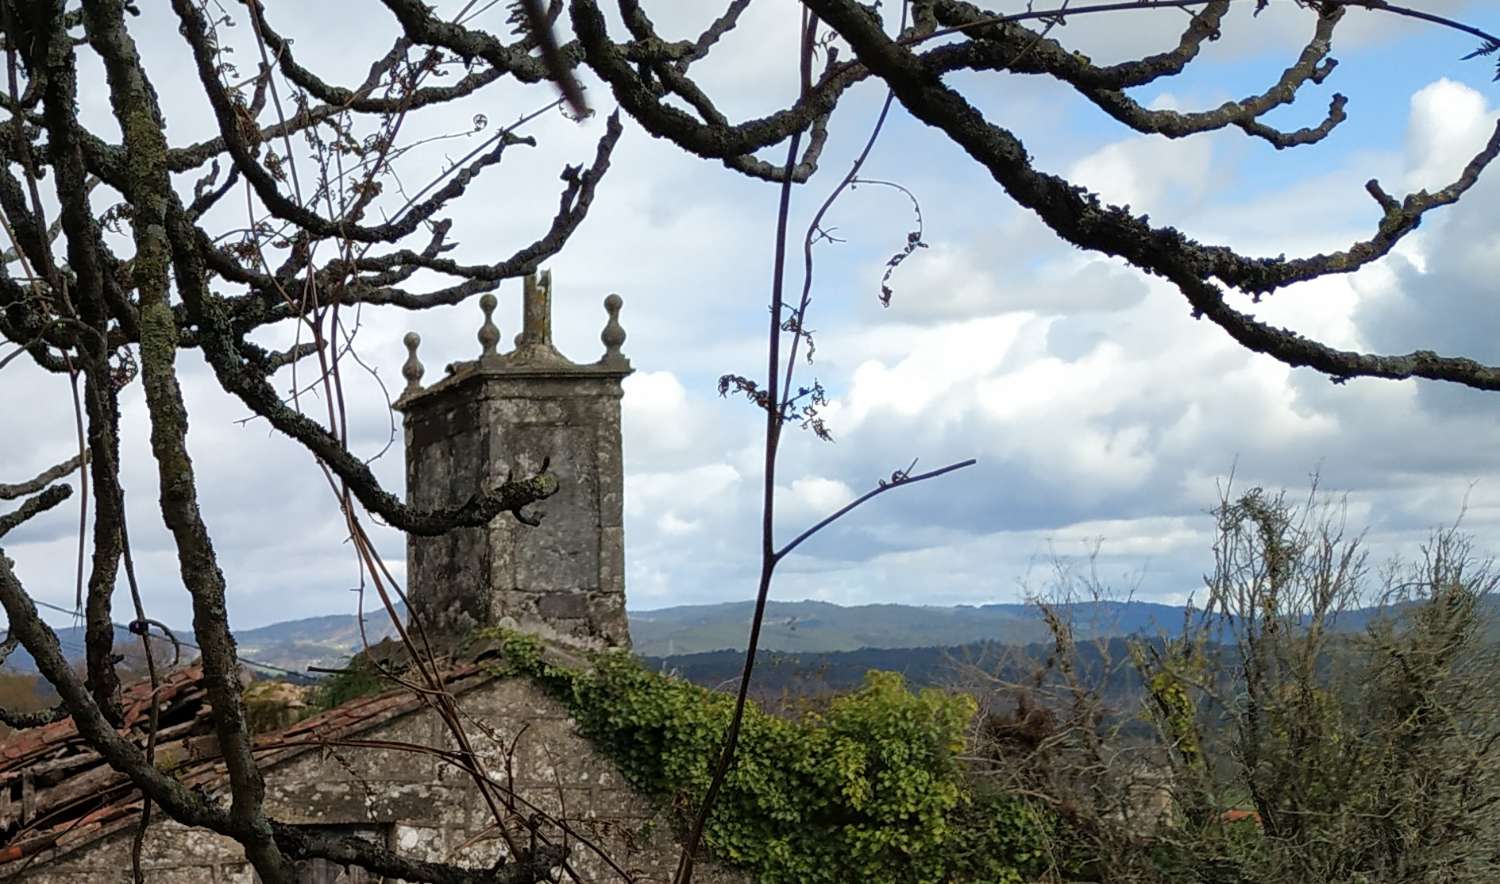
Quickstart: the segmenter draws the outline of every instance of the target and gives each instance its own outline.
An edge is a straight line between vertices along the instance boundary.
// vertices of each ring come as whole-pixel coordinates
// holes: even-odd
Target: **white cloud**
[[[703,440],[699,431],[704,423],[701,411],[689,403],[686,390],[671,371],[639,371],[623,380],[622,418],[624,430],[629,440],[627,456],[632,467],[649,469],[691,448]]]
[[[700,523],[683,519],[670,511],[662,514],[657,523],[659,530],[668,537],[680,537],[696,533],[700,527]]]
[[[910,418],[928,411],[930,405],[941,413],[954,398],[949,394],[1000,366],[1016,347],[1025,346],[1022,337],[1030,329],[1035,340],[1039,326],[1030,314],[1016,313],[914,330],[907,337],[906,356],[892,366],[878,360],[868,360],[855,368],[848,393],[838,409],[829,413],[837,430],[853,430],[875,412],[886,412]]]
[[[1138,136],[1102,147],[1075,163],[1068,172],[1069,179],[1094,191],[1107,203],[1129,206],[1137,212],[1159,212],[1170,198],[1175,205],[1192,204],[1204,194],[1213,170],[1213,136],[1172,140],[1161,136]]]
[[[738,470],[726,463],[717,463],[687,469],[679,472],[637,473],[626,477],[627,515],[660,511],[687,512],[720,505],[737,493],[742,478]]]
[[[789,490],[792,503],[798,508],[816,517],[826,515],[850,502],[857,494],[844,482],[817,476],[805,476],[792,481]]]
[[[1408,169],[1405,182],[1408,190],[1437,190],[1451,183],[1469,160],[1484,144],[1493,130],[1494,122],[1483,94],[1466,85],[1444,78],[1421,89],[1411,97],[1406,142]]]
[[[939,241],[903,266],[900,284],[904,297],[916,300],[915,308],[902,310],[901,316],[918,322],[937,323],[958,319],[990,317],[1000,313],[1033,313],[1052,315],[1121,311],[1139,302],[1146,290],[1134,273],[1107,259],[1064,253],[1050,260],[1038,261],[1030,272],[1016,273],[1015,262],[1021,255],[1001,254],[973,248],[971,242]]]

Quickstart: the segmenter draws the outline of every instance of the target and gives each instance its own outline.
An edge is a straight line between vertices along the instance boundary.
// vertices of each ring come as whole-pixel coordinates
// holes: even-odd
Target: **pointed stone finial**
[[[417,351],[421,340],[419,335],[414,332],[409,332],[403,337],[403,342],[408,352],[408,356],[402,368],[402,376],[408,381],[404,392],[411,393],[421,390],[421,379],[425,370],[417,355]]]
[[[493,321],[493,313],[497,305],[497,299],[493,294],[487,293],[480,298],[479,304],[483,313],[484,321],[476,335],[482,347],[481,360],[488,361],[498,358],[497,346],[501,336],[500,331]]]
[[[566,367],[574,365],[556,350],[552,342],[551,309],[551,271],[542,272],[527,276],[524,281],[523,314],[522,331],[514,337],[516,348],[505,357],[508,365],[515,366],[544,367]]]
[[[524,278],[523,311],[523,327],[514,340],[518,349],[544,345],[548,347],[552,345],[550,296],[551,284],[550,270],[531,275]]]
[[[600,362],[606,364],[628,364],[628,360],[623,355],[621,348],[626,339],[626,333],[619,321],[619,316],[624,300],[617,294],[610,294],[604,300],[604,307],[608,315],[608,320],[600,336],[601,340],[605,346],[605,353]]]

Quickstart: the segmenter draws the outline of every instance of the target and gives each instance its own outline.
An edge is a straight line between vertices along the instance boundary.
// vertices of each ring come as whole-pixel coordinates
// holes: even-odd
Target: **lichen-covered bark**
[[[66,234],[68,273],[54,266],[49,249],[38,243],[40,269],[59,290],[60,307],[78,329],[72,367],[83,376],[83,406],[87,419],[87,442],[96,505],[92,562],[84,601],[86,665],[89,686],[105,715],[115,721],[119,682],[114,667],[111,597],[120,554],[117,474],[110,473],[118,446],[113,388],[109,389],[106,336],[110,317],[104,294],[106,283],[99,251],[100,231],[89,205],[85,166],[77,135],[77,76],[74,56],[59,7],[40,2],[16,13],[34,38],[27,48],[30,67],[44,71],[42,117],[48,136],[46,153],[57,181],[61,231]],[[34,176],[27,180],[35,188]]]
[[[1173,228],[1157,228],[1125,208],[1102,205],[1095,195],[1058,176],[1036,171],[1023,144],[1010,131],[991,122],[956,90],[944,83],[922,58],[888,37],[866,10],[846,0],[805,0],[805,5],[817,12],[850,43],[860,61],[892,87],[898,99],[914,116],[946,135],[988,170],[1008,195],[1037,214],[1058,236],[1084,249],[1122,257],[1144,271],[1160,275],[1177,285],[1197,316],[1207,317],[1246,348],[1272,356],[1289,365],[1313,367],[1338,379],[1360,376],[1392,378],[1420,377],[1454,382],[1479,389],[1500,390],[1500,366],[1488,366],[1464,357],[1446,357],[1427,351],[1391,356],[1344,351],[1258,321],[1228,305],[1215,277],[1251,293],[1266,293],[1285,285],[1331,273],[1350,272],[1386,254],[1431,208],[1456,202],[1500,152],[1500,123],[1489,141],[1450,186],[1432,194],[1422,192],[1389,209],[1377,235],[1340,253],[1293,260],[1247,258],[1225,247],[1199,244]]]
[[[70,495],[71,487],[63,485],[58,485],[47,488],[24,501],[20,507],[15,510],[0,515],[0,538],[24,522],[58,505]]]
[[[187,448],[188,416],[176,375],[177,325],[167,300],[171,251],[166,237],[167,205],[175,197],[167,170],[164,124],[131,37],[124,30],[124,3],[105,1],[86,5],[84,20],[90,44],[104,60],[112,108],[123,132],[129,179],[126,193],[134,210],[133,225],[136,252],[132,266],[140,316],[141,372],[151,425],[151,445],[159,473],[161,514],[176,543],[181,577],[192,598],[194,630],[202,654],[207,692],[214,707],[214,725],[232,784],[230,816],[250,860],[266,884],[292,881],[292,868],[277,846],[262,809],[264,783],[252,752],[252,742],[244,714],[237,656],[225,606],[225,583],[208,530],[201,516],[193,464]]]
[[[87,441],[90,458],[89,465],[94,506],[92,559],[86,594],[85,617],[88,676],[95,696],[111,718],[115,718],[120,686],[113,659],[115,635],[112,601],[123,545],[124,502],[119,469],[119,419],[118,394],[109,376],[107,362],[102,358],[93,361],[85,374],[83,395],[87,420]]]

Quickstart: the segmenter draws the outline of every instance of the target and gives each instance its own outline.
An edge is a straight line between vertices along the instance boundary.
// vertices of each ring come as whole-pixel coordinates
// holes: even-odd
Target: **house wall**
[[[535,807],[573,828],[569,860],[584,882],[669,882],[679,853],[668,818],[624,783],[618,768],[578,735],[564,708],[523,679],[493,681],[463,694],[460,706],[470,716],[469,737],[491,779],[513,785],[526,815]],[[416,858],[490,867],[504,851],[484,802],[465,774],[431,756],[392,749],[342,748],[303,754],[266,770],[268,814],[286,822],[381,832],[399,853]],[[229,839],[164,821],[151,826],[143,855],[150,884],[248,884],[255,879],[238,845]],[[129,880],[131,828],[23,873],[19,879],[37,884],[98,884]],[[357,739],[398,741],[448,749],[453,742],[435,716],[426,710],[407,714],[359,734]],[[699,869],[694,879],[705,884],[738,884],[748,877],[708,865]],[[594,842],[632,877],[618,875],[598,854],[576,843],[580,837]]]

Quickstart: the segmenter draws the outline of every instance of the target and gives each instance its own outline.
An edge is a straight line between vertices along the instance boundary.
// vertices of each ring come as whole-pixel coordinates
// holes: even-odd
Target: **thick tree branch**
[[[1027,11],[1000,15],[926,33],[903,43],[910,44],[966,31],[972,27],[995,23],[1035,20],[1046,21],[1062,21],[1075,16],[1139,11],[1145,9],[1190,8],[1213,5],[1221,0],[1114,0],[1110,2],[1073,4],[1064,0],[1054,7],[1038,9],[1031,3]],[[1336,7],[1361,9],[1416,19],[1468,34],[1489,43],[1500,44],[1500,37],[1452,18],[1396,4],[1386,0],[1292,0],[1300,6],[1327,9]],[[1257,12],[1270,0],[1256,0]]]
[[[240,353],[241,346],[218,299],[202,287],[205,273],[192,230],[177,202],[170,211],[171,244],[177,284],[192,319],[199,327],[198,342],[222,387],[278,429],[300,443],[346,483],[359,502],[399,529],[418,535],[437,535],[455,527],[484,525],[504,511],[524,520],[523,508],[557,492],[557,478],[548,474],[503,483],[492,489],[480,490],[460,506],[428,511],[413,509],[381,487],[370,468],[323,426],[283,403],[262,372],[252,367]]]
[[[709,25],[694,42],[691,52],[673,64],[679,72],[686,72],[690,64],[706,57],[714,45],[735,27],[752,0],[731,0],[726,7],[726,11]]]
[[[153,89],[146,80],[134,42],[124,28],[124,4],[118,0],[103,0],[85,7],[85,26],[91,45],[103,60],[114,114],[122,125],[129,174],[125,193],[134,208],[135,282],[139,294],[141,335],[141,371],[151,425],[151,447],[159,469],[161,514],[176,543],[181,576],[193,602],[194,630],[202,655],[206,693],[214,709],[213,721],[232,787],[229,817],[248,858],[266,884],[291,884],[292,867],[277,845],[263,811],[264,781],[252,753],[252,742],[244,711],[237,656],[225,609],[225,584],[210,535],[199,511],[195,472],[186,446],[187,414],[176,375],[177,329],[167,301],[170,247],[166,240],[167,206],[176,200],[167,169],[164,127]]]
[[[847,65],[833,66],[815,86],[788,109],[757,120],[731,125],[700,122],[680,109],[662,103],[651,87],[636,74],[626,53],[609,39],[603,15],[591,0],[571,0],[570,15],[587,63],[610,87],[623,108],[653,135],[666,138],[701,157],[722,160],[744,172],[753,169],[758,176],[775,179],[781,173],[770,171],[748,156],[757,150],[783,141],[794,133],[804,131],[832,112],[841,93],[867,75],[860,67]],[[805,180],[811,170],[807,156],[793,167],[793,180]]]
[[[491,67],[468,73],[450,85],[420,87],[395,94],[377,97],[372,94],[399,60],[405,57],[412,44],[404,36],[398,39],[390,51],[372,67],[364,83],[354,89],[329,84],[296,61],[291,43],[271,28],[265,16],[264,7],[258,2],[246,4],[250,14],[257,17],[260,32],[274,54],[277,66],[291,82],[331,108],[367,114],[385,114],[409,111],[447,102],[470,95],[504,76],[505,70]]]
[[[85,642],[88,682],[101,708],[112,721],[117,720],[120,683],[115,667],[112,599],[124,545],[124,498],[121,482],[119,451],[119,408],[118,391],[106,363],[96,362],[84,373],[84,402],[87,419],[87,447],[94,507],[92,559],[85,598]]]
[[[190,0],[173,0],[173,7],[179,18],[183,35],[192,49],[200,80],[215,115],[225,147],[238,169],[270,212],[277,217],[295,224],[307,234],[320,237],[333,237],[363,243],[393,243],[410,234],[450,201],[463,194],[474,178],[487,167],[499,162],[506,148],[517,142],[511,138],[503,138],[425,200],[404,212],[398,220],[371,227],[356,224],[344,219],[327,219],[282,194],[274,176],[256,159],[254,150],[243,134],[234,103],[220,78],[216,54],[209,40],[207,23],[199,7]]]
[[[0,500],[10,500],[35,493],[70,474],[78,469],[83,459],[79,454],[70,458],[45,470],[33,478],[24,482],[9,484],[0,483]]]
[[[970,40],[934,49],[922,58],[936,70],[973,69],[1049,75],[1073,86],[1078,92],[1114,118],[1139,132],[1160,134],[1174,138],[1235,126],[1280,148],[1318,142],[1344,119],[1345,97],[1334,95],[1326,119],[1318,126],[1285,133],[1260,121],[1262,115],[1292,102],[1305,82],[1321,84],[1337,63],[1328,57],[1334,28],[1345,12],[1343,7],[1331,6],[1318,16],[1315,32],[1293,65],[1266,91],[1201,113],[1146,109],[1123,89],[1179,72],[1194,57],[1203,38],[1218,34],[1218,25],[1228,3],[1212,5],[1192,21],[1178,50],[1122,67],[1098,68],[1060,44],[1013,21],[1000,22],[970,4],[947,0],[936,5],[938,18],[944,24],[965,26]]]
[[[334,259],[318,271],[319,283],[335,292],[340,304],[383,304],[415,309],[459,303],[470,296],[495,289],[502,281],[527,275],[560,251],[586,218],[623,129],[616,114],[611,115],[588,168],[566,167],[561,177],[566,184],[559,198],[558,211],[544,235],[501,261],[485,265],[464,264],[439,256],[441,237],[436,235],[430,247],[420,252],[402,248],[379,256]],[[309,307],[288,304],[279,292],[285,284],[278,277],[275,282],[251,276],[254,293],[224,302],[237,332],[243,333],[255,327],[293,317],[297,310]],[[420,268],[463,278],[465,282],[420,294],[395,286]]]
[[[0,515],[0,538],[18,526],[40,514],[55,507],[70,497],[72,492],[71,485],[54,485],[24,501],[20,507],[13,511]]]
[[[1081,89],[1116,91],[1146,85],[1159,79],[1180,74],[1200,53],[1203,43],[1219,39],[1221,22],[1230,8],[1230,0],[1203,0],[1204,9],[1194,14],[1175,49],[1136,60],[1098,67],[1080,53],[1068,50],[1058,42],[1023,25],[1024,20],[1037,17],[1035,13],[1008,14],[1004,15],[987,12],[964,0],[937,0],[932,6],[935,21],[944,29],[900,40],[908,46],[937,37],[961,33],[971,41],[952,47],[966,51],[967,45],[976,44],[1005,49],[1010,53],[1008,62],[1000,67],[1019,73],[1047,74]]]
[[[395,16],[409,39],[415,44],[441,47],[466,60],[479,59],[525,83],[539,83],[551,78],[551,67],[542,59],[529,54],[537,45],[532,36],[509,46],[488,33],[436,18],[428,6],[418,0],[382,0]],[[631,63],[692,60],[698,49],[696,44],[685,41],[672,42],[652,40],[617,45],[619,53]],[[576,40],[558,46],[556,62],[570,69],[583,61],[583,51]]]
[[[204,828],[243,841],[257,835],[228,813],[211,803],[203,793],[192,791],[148,762],[141,750],[107,721],[63,654],[54,632],[40,619],[36,607],[15,576],[12,562],[0,552],[0,600],[10,624],[10,631],[30,653],[43,677],[57,689],[81,736],[114,768],[131,777],[144,794],[184,825]],[[317,858],[353,865],[399,879],[428,884],[531,884],[545,880],[528,861],[508,863],[496,870],[468,870],[441,864],[410,860],[356,837],[313,833],[296,826],[270,821],[265,828],[286,857],[293,860]]]
[[[1417,224],[1426,210],[1458,200],[1500,150],[1500,124],[1486,147],[1470,163],[1458,181],[1437,193],[1408,196],[1399,213],[1389,214],[1376,238],[1338,255],[1321,255],[1295,261],[1244,258],[1224,247],[1204,247],[1171,228],[1155,228],[1120,207],[1103,207],[1094,195],[1058,177],[1035,171],[1021,142],[1008,131],[993,124],[956,92],[942,83],[920,58],[890,39],[860,7],[845,0],[805,0],[853,46],[859,59],[890,85],[899,100],[916,117],[944,132],[986,169],[1014,200],[1037,213],[1055,233],[1078,247],[1120,257],[1177,285],[1197,314],[1208,317],[1243,345],[1295,366],[1310,366],[1340,379],[1357,376],[1445,380],[1480,389],[1500,389],[1500,369],[1468,359],[1420,351],[1400,357],[1341,351],[1259,322],[1229,307],[1209,278],[1214,275],[1247,291],[1258,292],[1332,272],[1348,272],[1382,255]]]
[[[112,318],[131,335],[139,335],[138,318],[115,273],[117,263],[104,245],[100,226],[89,200],[92,180],[87,173],[76,111],[78,87],[74,52],[54,50],[69,40],[66,32],[51,18],[37,23],[37,40],[28,48],[32,70],[43,69],[42,108],[59,207],[58,221],[65,236],[71,281],[66,284],[69,303],[74,305],[78,317],[94,334],[81,336],[77,365],[83,377],[82,408],[87,417],[86,440],[95,505],[92,558],[84,600],[87,683],[106,716],[117,722],[120,682],[115,670],[111,601],[121,555],[120,525],[123,503],[118,484],[118,400],[109,361],[108,332]],[[83,554],[80,524],[80,568]]]
[[[1328,274],[1353,272],[1387,255],[1405,236],[1418,228],[1429,210],[1454,204],[1477,183],[1481,174],[1500,154],[1500,121],[1497,122],[1488,141],[1469,161],[1454,181],[1434,193],[1423,190],[1406,196],[1399,202],[1385,193],[1376,180],[1367,181],[1366,189],[1380,206],[1384,213],[1373,236],[1338,252],[1295,259],[1245,259],[1222,247],[1210,247],[1212,268],[1210,272],[1226,283],[1258,297],[1282,287]]]

